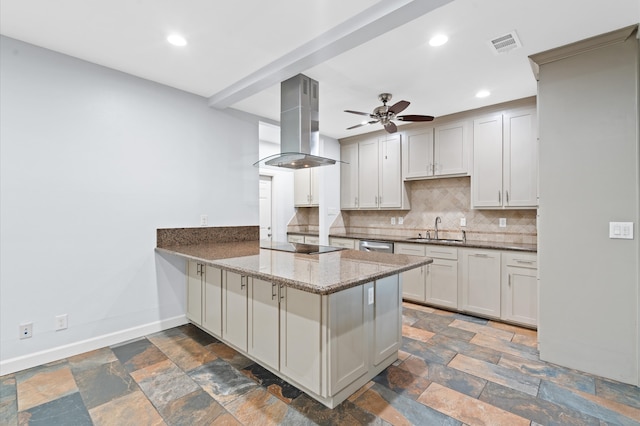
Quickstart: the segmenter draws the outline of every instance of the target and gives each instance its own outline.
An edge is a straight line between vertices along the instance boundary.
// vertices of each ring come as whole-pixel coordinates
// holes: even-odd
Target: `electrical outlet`
[[[392,224],[390,225],[395,225],[396,223],[396,219],[395,217],[391,217],[390,223]]]
[[[503,228],[507,226],[506,219],[507,218],[499,218],[499,227]]]
[[[208,215],[204,215],[204,214],[200,216],[200,226],[207,226],[208,224]]]
[[[19,337],[20,339],[24,339],[31,338],[33,335],[33,323],[25,323],[19,325]]]
[[[461,218],[460,219],[460,226],[462,227],[466,227],[466,219],[467,218],[463,217]]]
[[[68,328],[68,316],[67,314],[63,314],[55,317],[55,329],[56,331],[63,330]]]
[[[398,217],[398,223],[399,225],[403,225],[404,221],[403,217]]]
[[[368,289],[368,304],[371,305],[374,303],[374,288],[372,287]]]

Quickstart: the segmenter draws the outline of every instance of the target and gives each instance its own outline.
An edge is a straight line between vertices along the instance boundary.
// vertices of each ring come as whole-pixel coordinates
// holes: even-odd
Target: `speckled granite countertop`
[[[318,294],[329,294],[392,275],[427,264],[432,263],[432,259],[424,257],[346,250],[320,254],[301,254],[261,249],[259,241],[246,241],[240,242],[192,244],[157,247],[156,251],[180,256],[226,270]]]
[[[330,234],[329,237],[344,238],[363,240],[389,242],[440,245],[465,248],[473,248],[488,249],[507,250],[531,252],[537,252],[537,244],[498,242],[481,241],[467,240],[466,243],[455,243],[432,240],[428,242],[418,242],[409,240],[407,237],[380,235],[373,235],[351,233],[347,234]]]

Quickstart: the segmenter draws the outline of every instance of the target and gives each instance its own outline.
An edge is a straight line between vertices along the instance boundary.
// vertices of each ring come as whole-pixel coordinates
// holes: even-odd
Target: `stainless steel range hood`
[[[281,83],[281,153],[259,160],[253,166],[272,166],[296,169],[315,167],[335,164],[336,160],[318,156],[319,146],[319,82],[301,74],[299,74]]]

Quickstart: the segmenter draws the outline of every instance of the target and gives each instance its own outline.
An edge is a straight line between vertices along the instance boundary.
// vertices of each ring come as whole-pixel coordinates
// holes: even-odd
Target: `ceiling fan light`
[[[429,45],[433,47],[436,47],[444,45],[448,40],[447,36],[443,34],[438,34],[434,36],[429,40]]]
[[[477,92],[475,96],[478,98],[484,98],[490,96],[490,92],[487,90],[481,90]]]
[[[182,36],[178,34],[172,34],[167,37],[167,41],[171,44],[175,46],[182,47],[187,45],[187,43],[186,39]]]

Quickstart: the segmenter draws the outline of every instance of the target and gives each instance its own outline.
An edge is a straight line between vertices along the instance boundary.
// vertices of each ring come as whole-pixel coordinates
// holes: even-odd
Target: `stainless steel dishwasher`
[[[359,244],[359,250],[364,251],[376,252],[393,253],[394,244],[390,242],[386,242],[367,240],[361,240]]]

